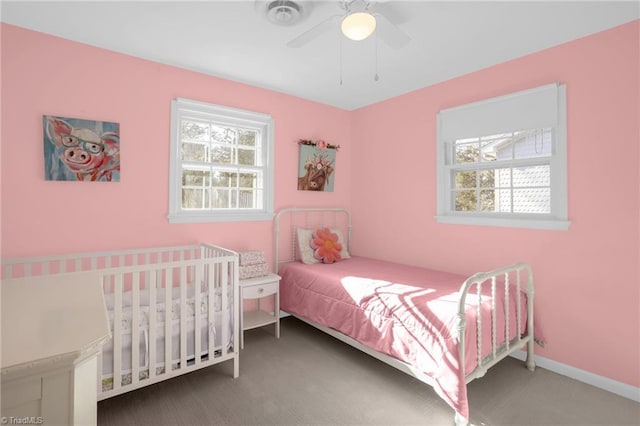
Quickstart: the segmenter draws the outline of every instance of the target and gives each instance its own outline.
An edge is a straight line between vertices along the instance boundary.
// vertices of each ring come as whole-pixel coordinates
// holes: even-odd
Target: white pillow
[[[296,229],[298,248],[298,254],[302,263],[309,264],[321,263],[322,262],[314,257],[314,251],[310,244],[314,230],[314,229],[298,228]],[[340,253],[341,259],[348,259],[350,256],[344,238],[340,229],[338,228],[330,228],[330,231],[338,236],[338,242],[342,245],[342,249]]]

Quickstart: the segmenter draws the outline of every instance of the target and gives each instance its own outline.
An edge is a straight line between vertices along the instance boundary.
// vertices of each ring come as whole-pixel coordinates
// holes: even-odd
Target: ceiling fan
[[[393,6],[388,3],[377,2],[372,0],[343,0],[338,3],[342,13],[331,16],[288,42],[287,46],[295,48],[303,46],[322,34],[333,30],[337,23],[340,23],[341,30],[345,37],[357,41],[366,39],[375,32],[380,39],[393,49],[400,49],[410,42],[411,38],[392,21],[397,21],[398,14],[393,11]]]

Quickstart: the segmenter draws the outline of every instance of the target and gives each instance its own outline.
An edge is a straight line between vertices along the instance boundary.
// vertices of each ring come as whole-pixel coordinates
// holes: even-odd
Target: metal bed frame
[[[519,263],[486,272],[479,272],[466,279],[460,286],[456,329],[459,341],[459,359],[465,359],[465,335],[469,326],[476,326],[477,366],[473,371],[464,372],[466,384],[477,378],[484,376],[487,370],[506,357],[517,351],[525,349],[527,353],[526,366],[531,371],[535,370],[534,351],[534,317],[533,313],[534,293],[533,277],[530,266],[524,263]],[[278,210],[274,220],[274,251],[275,271],[278,271],[280,264],[297,260],[296,228],[337,227],[341,228],[346,239],[345,243],[350,249],[351,235],[351,216],[348,210],[338,207],[294,208]],[[340,332],[294,314],[295,317],[328,334],[366,353],[431,386],[435,383],[433,379],[409,364],[368,347]],[[491,285],[492,302],[491,311],[491,353],[483,358],[482,337],[482,315],[477,315],[476,324],[468,324],[466,313],[466,300],[475,297],[477,303],[480,299],[483,282]],[[515,338],[509,339],[511,325],[509,319],[507,302],[504,328],[498,329],[496,319],[497,313],[495,300],[499,286],[504,293],[505,300],[509,300],[509,293],[515,290],[518,295],[523,288],[527,293],[526,309],[521,308],[520,298],[516,298],[516,330],[521,330],[523,309],[525,310],[527,330],[525,336],[518,333]],[[455,425],[468,425],[468,420],[456,412],[454,417]],[[498,335],[505,336],[504,343],[498,343]],[[465,369],[465,362],[460,362],[461,367]],[[515,276],[516,280],[510,280],[510,276]],[[497,281],[504,276],[502,283]]]

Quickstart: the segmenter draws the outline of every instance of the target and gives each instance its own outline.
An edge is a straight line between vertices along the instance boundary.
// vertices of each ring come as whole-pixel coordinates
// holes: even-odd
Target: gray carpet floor
[[[430,387],[367,355],[289,316],[281,321],[281,339],[274,339],[273,326],[245,332],[245,345],[240,358],[240,377],[233,379],[230,361],[102,401],[98,404],[98,426],[152,425],[453,425],[453,411]],[[533,372],[528,371],[522,361],[508,357],[481,378],[468,384],[472,426],[505,425],[640,425],[640,404],[540,368]]]

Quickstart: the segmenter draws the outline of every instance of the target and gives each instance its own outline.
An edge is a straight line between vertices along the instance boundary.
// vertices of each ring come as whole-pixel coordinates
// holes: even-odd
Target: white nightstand
[[[240,340],[241,350],[244,346],[244,331],[250,329],[264,326],[270,324],[275,324],[275,334],[276,338],[280,338],[279,305],[279,282],[281,277],[275,274],[270,274],[266,276],[248,279],[239,281],[240,285]],[[261,311],[259,299],[273,295],[274,301],[274,312],[269,312]],[[244,301],[248,299],[257,299],[257,310],[244,312]]]

